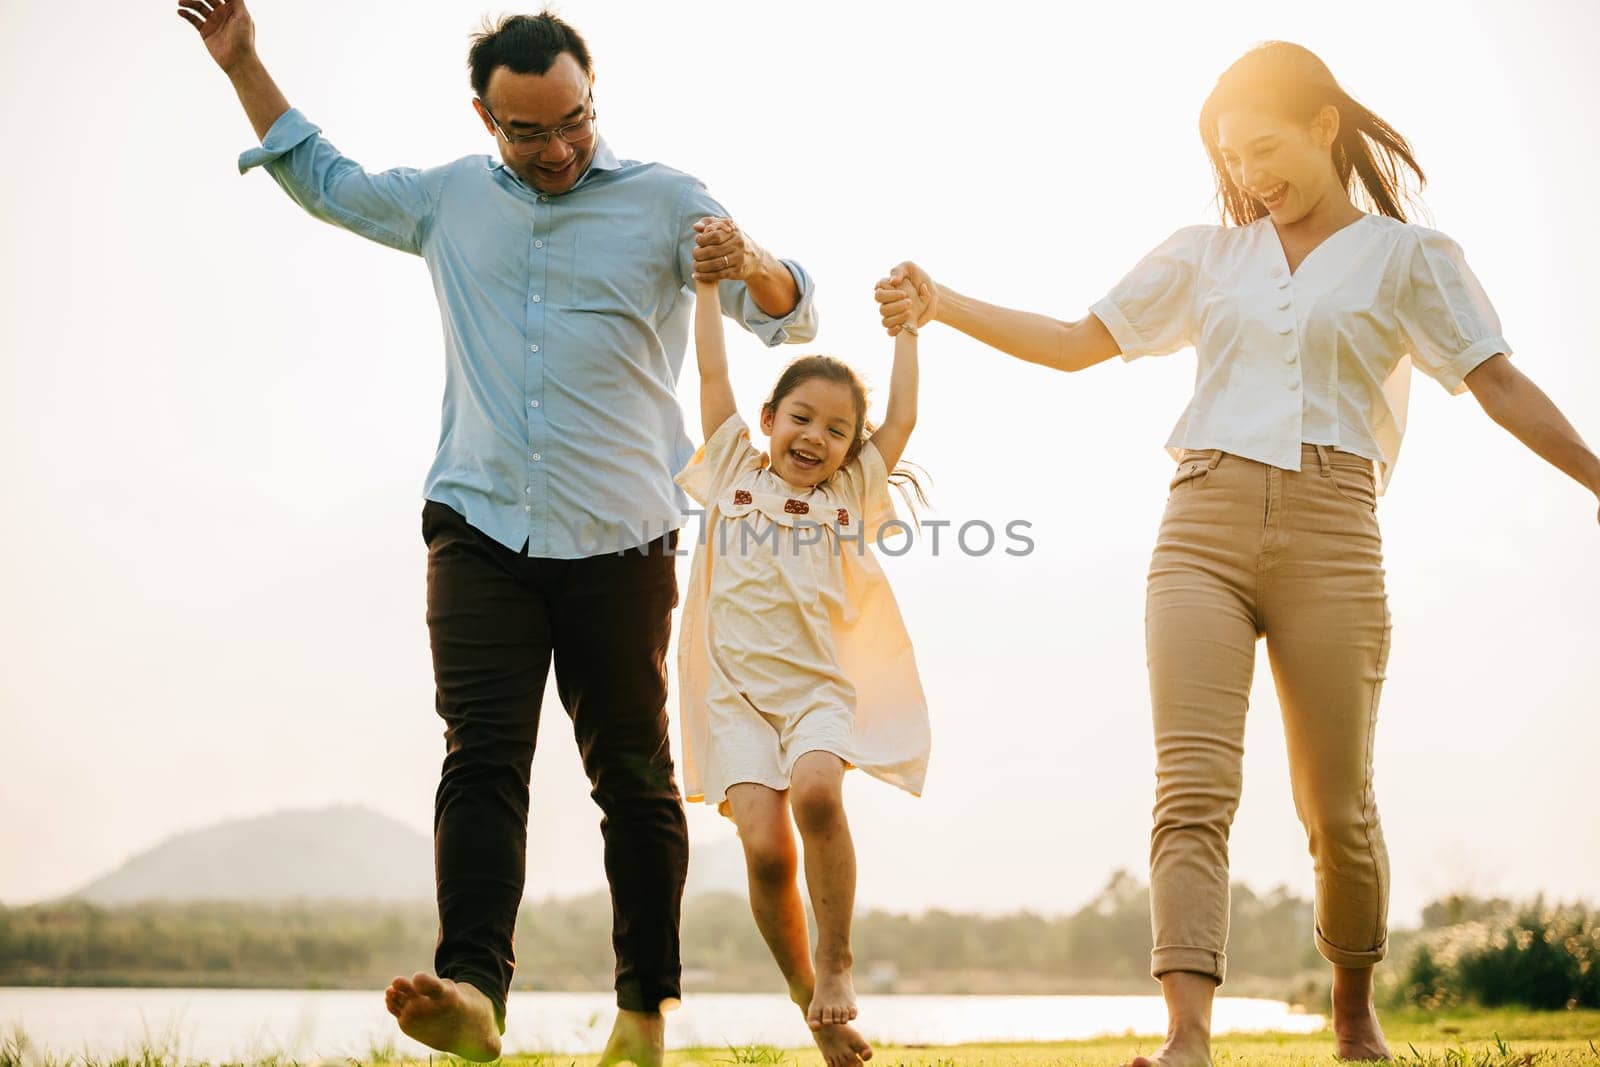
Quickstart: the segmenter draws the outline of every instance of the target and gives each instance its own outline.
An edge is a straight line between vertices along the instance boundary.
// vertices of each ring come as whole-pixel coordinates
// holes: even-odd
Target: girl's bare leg
[[[798,887],[798,859],[786,793],[755,784],[738,784],[728,789],[728,802],[745,851],[751,906],[756,923],[783,975],[791,998],[803,1013],[808,1012],[816,990],[805,911]],[[857,1067],[873,1055],[869,1044],[849,1025],[831,1025],[812,1034],[829,1067]]]
[[[846,1023],[858,1016],[851,972],[853,964],[850,935],[856,884],[856,864],[853,845],[842,802],[843,761],[829,752],[810,752],[801,756],[793,770],[790,800],[804,846],[806,879],[818,925],[818,940],[815,956],[816,988],[807,1016],[812,1028]]]

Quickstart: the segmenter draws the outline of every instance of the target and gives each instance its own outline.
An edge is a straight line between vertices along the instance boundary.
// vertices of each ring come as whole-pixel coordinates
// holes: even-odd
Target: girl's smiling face
[[[776,407],[764,407],[761,418],[761,428],[770,438],[769,450],[773,472],[791,485],[809,487],[823,482],[843,465],[858,432],[861,418],[852,389],[844,384],[812,376],[801,382],[781,398]]]

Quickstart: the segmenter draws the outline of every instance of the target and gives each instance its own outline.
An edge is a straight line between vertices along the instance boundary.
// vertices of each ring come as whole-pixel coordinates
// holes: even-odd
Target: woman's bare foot
[[[1122,1067],[1209,1067],[1211,1061],[1209,1034],[1189,1031],[1171,1033],[1161,1048],[1152,1057],[1137,1056]]]
[[[473,1061],[486,1062],[500,1057],[501,1043],[493,1005],[486,994],[469,983],[459,983],[419,971],[410,978],[396,977],[385,992],[386,1007],[396,1019],[402,1032],[429,1047]]]
[[[639,1012],[619,1010],[611,1035],[597,1067],[628,1063],[640,1067],[661,1067],[664,1057],[664,1016],[659,1012]]]
[[[851,973],[848,966],[829,966],[819,960],[815,988],[807,1012],[807,1022],[814,1031],[827,1026],[843,1025],[857,1018],[858,1012]]]
[[[1369,1000],[1364,1004],[1341,1007],[1338,1002],[1334,1002],[1333,1025],[1337,1043],[1337,1055],[1339,1059],[1354,1061],[1384,1061],[1393,1058],[1381,1030],[1375,1008]]]
[[[1373,999],[1373,967],[1349,968],[1335,966],[1332,996],[1333,1022],[1337,1045],[1337,1054],[1340,1059],[1355,1061],[1384,1061],[1393,1058],[1382,1033]]]

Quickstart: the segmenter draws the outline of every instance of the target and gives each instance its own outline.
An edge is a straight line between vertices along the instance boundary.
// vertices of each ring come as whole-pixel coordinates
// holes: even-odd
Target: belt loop
[[[1331,477],[1331,464],[1329,447],[1321,444],[1314,445],[1320,462],[1321,472],[1322,476],[1327,477]]]
[[[1223,450],[1219,449],[1214,449],[1208,463],[1207,470],[1215,470],[1219,464],[1223,456]]]

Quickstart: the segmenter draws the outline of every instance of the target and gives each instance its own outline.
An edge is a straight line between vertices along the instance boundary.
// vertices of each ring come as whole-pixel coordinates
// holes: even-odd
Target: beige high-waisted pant
[[[1224,980],[1229,919],[1228,836],[1241,791],[1245,718],[1258,638],[1264,636],[1285,728],[1295,807],[1308,836],[1316,880],[1316,945],[1334,964],[1357,967],[1375,964],[1385,955],[1389,872],[1373,791],[1373,732],[1391,635],[1371,462],[1324,446],[1305,445],[1300,472],[1287,471],[1218,451],[1187,451],[1179,462],[1149,572],[1146,618],[1147,652],[1157,755],[1157,788],[1151,846],[1152,973],[1193,972]]]

